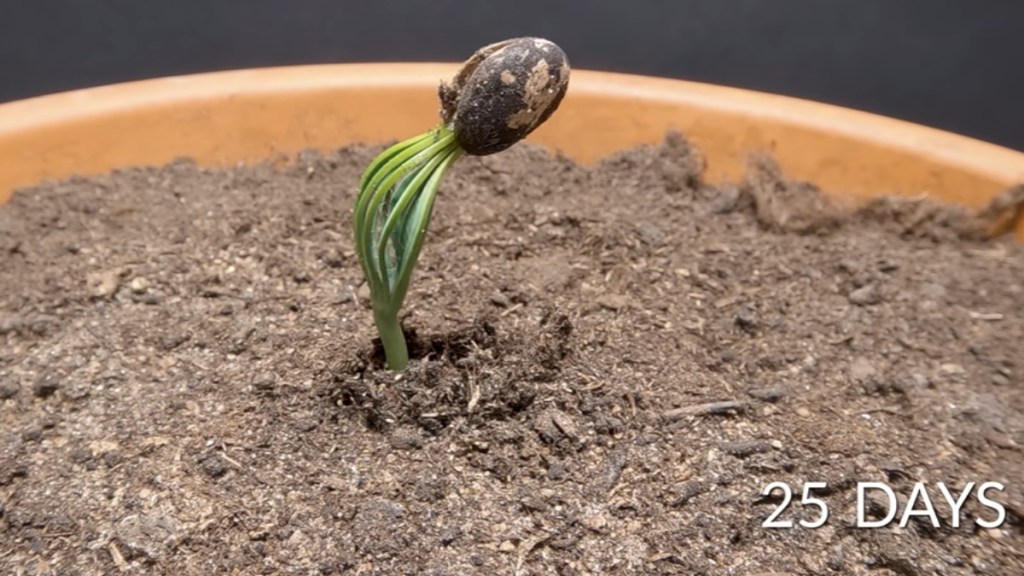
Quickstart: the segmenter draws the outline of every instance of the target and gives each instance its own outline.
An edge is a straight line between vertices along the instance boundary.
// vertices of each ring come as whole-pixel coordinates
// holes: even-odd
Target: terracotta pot
[[[305,148],[328,150],[353,142],[380,142],[417,134],[438,121],[437,82],[453,75],[457,64],[347,64],[244,70],[151,80],[87,89],[0,105],[0,202],[6,201],[14,188],[75,175],[94,175],[124,166],[160,164],[185,155],[206,166],[285,158]],[[788,176],[815,182],[830,192],[858,199],[885,194],[926,195],[976,208],[1007,187],[1024,180],[1024,154],[968,138],[880,116],[792,98],[690,82],[589,71],[574,71],[568,95],[558,113],[529,140],[559,150],[581,162],[592,162],[613,151],[644,143],[658,143],[669,128],[684,132],[708,158],[708,180],[738,179],[750,151],[771,151]],[[1016,233],[1024,241],[1024,222],[1016,222]]]

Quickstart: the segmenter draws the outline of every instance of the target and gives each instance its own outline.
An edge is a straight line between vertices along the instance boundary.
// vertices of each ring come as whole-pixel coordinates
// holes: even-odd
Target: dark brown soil
[[[1024,567],[1024,249],[1006,238],[985,240],[985,224],[971,215],[918,200],[881,200],[854,212],[837,209],[809,185],[788,182],[763,158],[740,187],[703,186],[701,160],[680,137],[670,136],[662,146],[624,152],[589,170],[524,144],[488,159],[464,158],[446,178],[408,302],[406,322],[416,359],[401,378],[382,370],[358,262],[352,250],[350,215],[358,176],[380,147],[348,148],[328,157],[304,154],[293,168],[200,169],[187,162],[22,190],[0,213],[0,574],[724,574],[1020,575]],[[855,526],[858,482],[886,482],[905,504],[916,482],[925,482],[941,526],[921,516],[877,530]],[[821,529],[762,527],[781,499],[761,497],[763,488],[776,480],[791,485],[795,498],[780,520],[816,519],[816,508],[798,506],[805,482],[822,481],[831,517]],[[987,493],[1007,510],[1002,527],[980,527],[997,514],[970,495],[956,528],[938,482],[960,491],[969,482],[1001,482],[1006,489]],[[878,492],[866,504],[871,520],[888,510]]]

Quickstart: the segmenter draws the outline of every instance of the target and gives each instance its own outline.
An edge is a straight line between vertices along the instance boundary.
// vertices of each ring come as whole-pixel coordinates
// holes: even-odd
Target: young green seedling
[[[384,349],[388,368],[395,371],[405,370],[408,362],[408,349],[399,316],[430,221],[437,192],[443,176],[450,166],[464,154],[481,156],[503,151],[524,138],[550,117],[560,104],[568,87],[570,68],[564,52],[552,42],[537,38],[515,38],[481,48],[468,59],[452,81],[440,85],[441,124],[424,133],[391,146],[372,161],[361,178],[354,214],[355,245],[370,292],[375,323]]]

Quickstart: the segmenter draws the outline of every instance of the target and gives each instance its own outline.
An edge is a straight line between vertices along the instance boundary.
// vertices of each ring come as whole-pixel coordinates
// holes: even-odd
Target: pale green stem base
[[[403,371],[408,365],[409,357],[407,345],[401,323],[397,315],[388,310],[383,310],[375,306],[374,317],[384,350],[388,369],[394,371]]]

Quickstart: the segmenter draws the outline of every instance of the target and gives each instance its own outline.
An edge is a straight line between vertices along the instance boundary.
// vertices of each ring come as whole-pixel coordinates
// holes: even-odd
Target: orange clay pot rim
[[[677,103],[758,119],[770,119],[820,132],[838,134],[892,148],[916,151],[941,163],[1000,175],[1008,181],[1024,179],[1024,153],[966,136],[863,111],[777,94],[684,80],[589,70],[573,70],[569,94],[587,93],[664,103]],[[451,77],[461,64],[430,62],[426,63],[370,63],[302,65],[219,71],[133,81],[64,92],[0,104],[0,134],[30,131],[68,122],[119,113],[129,109],[169,105],[178,102],[207,100],[241,94],[287,94],[332,88],[393,87],[436,89],[440,79]]]

